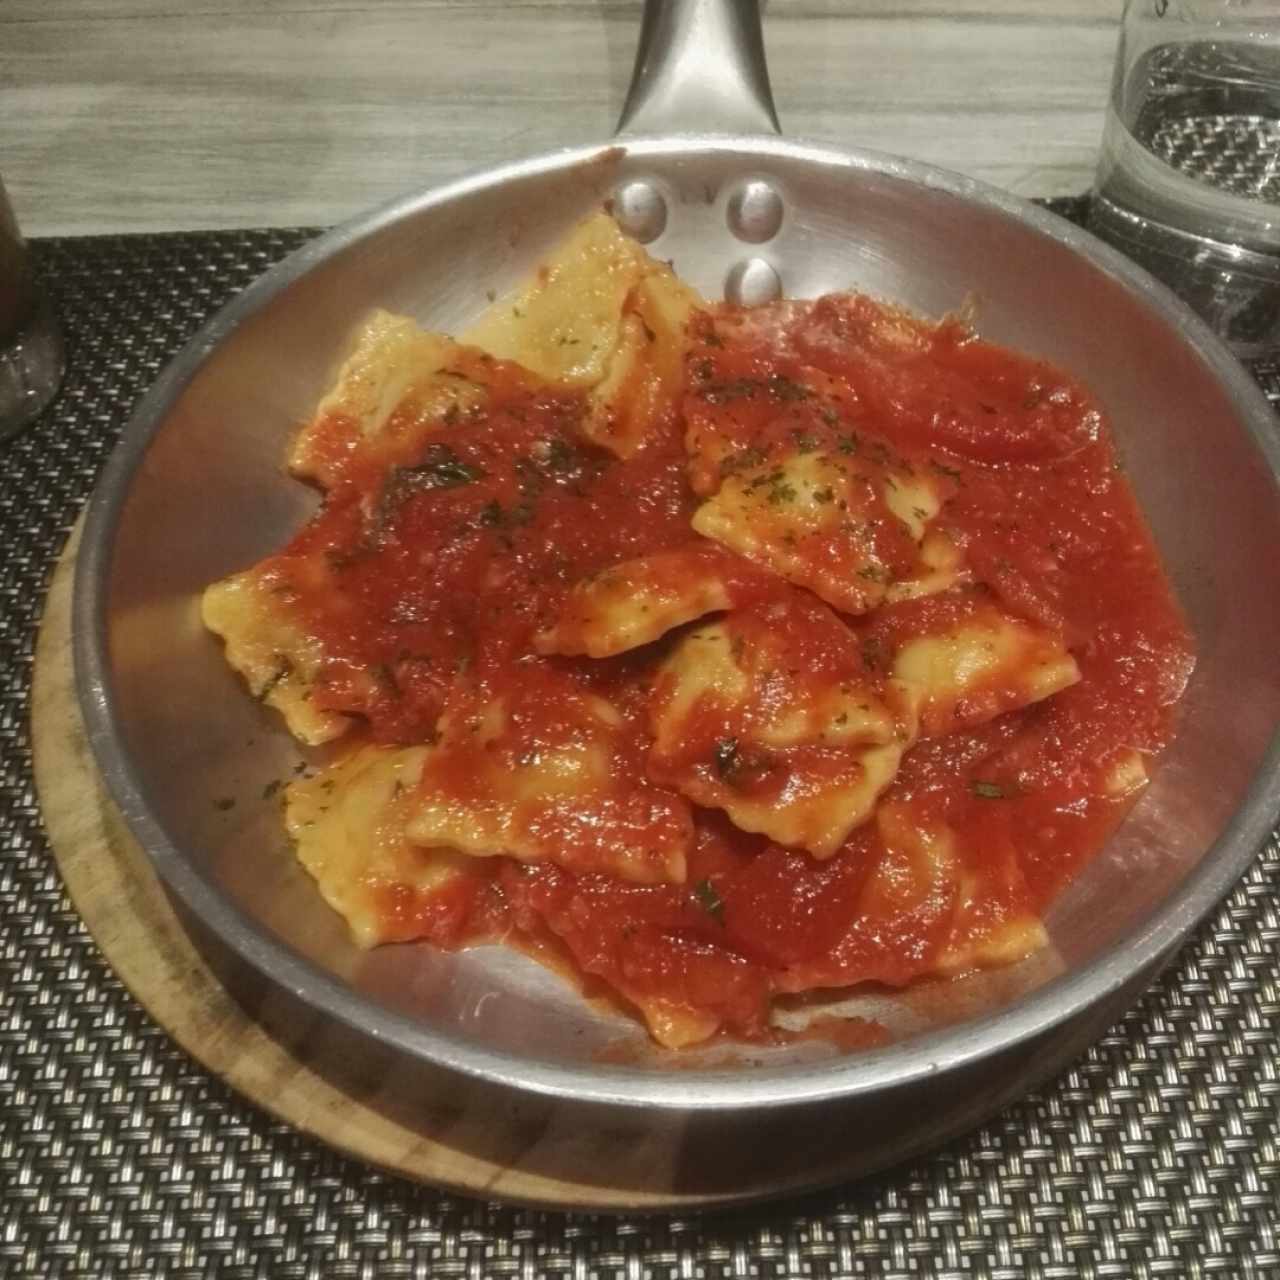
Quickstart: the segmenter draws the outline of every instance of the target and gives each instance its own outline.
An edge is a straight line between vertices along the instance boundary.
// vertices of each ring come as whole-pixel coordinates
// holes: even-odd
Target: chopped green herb
[[[736,737],[728,737],[718,741],[715,746],[714,757],[716,769],[721,778],[728,779],[740,768],[740,759],[738,747],[738,741]]]
[[[755,476],[746,486],[748,490],[754,490],[766,485],[777,485],[784,481],[784,472],[779,466],[770,471]]]
[[[1006,797],[1006,790],[998,784],[979,780],[974,780],[971,784],[971,790],[975,796],[986,799],[1002,799]]]
[[[719,466],[720,476],[724,478],[733,473],[753,468],[763,463],[766,459],[766,454],[764,450],[755,446],[749,446],[721,459]]]
[[[807,388],[780,374],[771,374],[767,382],[769,393],[777,399],[787,401],[798,401],[808,399],[812,393]]]
[[[353,550],[341,550],[331,547],[325,549],[323,553],[324,558],[328,565],[336,572],[344,571],[361,558],[359,549]],[[285,594],[277,591],[276,594]]]
[[[556,471],[565,471],[571,469],[578,460],[577,450],[568,442],[561,438],[556,438],[550,442],[546,459],[548,467]]]
[[[230,797],[221,797],[214,801],[214,807],[220,811],[227,811],[233,808],[236,803],[235,799]]]
[[[393,467],[384,490],[384,501],[393,504],[412,493],[453,488],[472,483],[485,477],[484,468],[463,461],[450,445],[435,443],[428,447],[421,463]]]
[[[861,650],[864,663],[873,670],[878,670],[886,668],[888,664],[888,657],[884,643],[880,638],[871,635],[862,642]]]
[[[378,663],[371,668],[371,674],[387,693],[395,697],[401,696],[401,691],[394,672],[390,665],[386,663]]]
[[[724,925],[724,904],[716,889],[709,880],[704,878],[695,885],[695,895],[700,906],[719,924]]]
[[[506,521],[508,525],[513,527],[525,525],[533,519],[534,509],[532,502],[527,498],[523,498],[506,514]]]
[[[759,380],[745,377],[726,382],[714,383],[703,390],[703,398],[710,404],[722,404],[741,399],[753,399],[763,386]],[[709,368],[708,363],[709,372],[704,376],[709,379],[714,371]]]
[[[266,784],[263,789],[262,796],[263,800],[268,800],[272,798],[282,786],[282,783],[278,778]]]
[[[768,502],[772,505],[780,505],[781,503],[794,501],[797,495],[795,488],[785,481],[777,480],[771,487],[767,495]]]
[[[838,439],[837,447],[840,453],[847,455],[853,455],[858,453],[860,446],[860,442],[858,438],[854,433],[850,432],[840,436]]]
[[[826,487],[812,491],[812,497],[815,502],[822,504],[830,503],[834,498],[834,490],[830,487]]]

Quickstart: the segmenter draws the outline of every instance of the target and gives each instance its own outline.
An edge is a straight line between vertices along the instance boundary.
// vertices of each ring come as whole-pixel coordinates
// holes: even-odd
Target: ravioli
[[[591,390],[583,431],[591,441],[626,459],[652,440],[659,429],[675,420],[683,387],[685,339],[683,335],[691,313],[702,301],[665,266],[656,265],[632,288],[624,303],[618,341],[603,379]]]
[[[475,895],[489,879],[470,858],[449,849],[420,847],[406,839],[405,826],[428,747],[390,748],[364,745],[314,776],[293,780],[285,790],[285,821],[301,864],[315,879],[325,901],[345,918],[354,941],[365,949],[387,942],[428,938],[440,945],[451,945],[459,936]]]
[[[763,1028],[762,1011],[770,980],[762,968],[723,943],[724,927],[708,914],[701,900],[707,886],[638,885],[602,875],[573,875],[546,863],[502,879],[517,921],[523,928],[552,935],[582,972],[600,980],[640,1014],[657,1044],[676,1049],[699,1043],[724,1029],[759,1033]]]
[[[985,824],[979,846],[973,849],[958,877],[955,909],[947,941],[937,960],[937,971],[946,974],[1011,964],[1029,956],[1048,944],[1047,932],[1031,904],[1030,895],[1015,846],[1008,832]]]
[[[960,881],[961,865],[954,832],[944,823],[903,801],[884,801],[877,810],[876,825],[880,853],[859,901],[860,911],[870,919],[892,920],[915,916],[922,936],[927,936],[930,926],[936,933],[937,921],[948,922],[953,915]]]
[[[444,428],[455,416],[481,408],[486,400],[487,353],[460,345],[444,335],[422,331],[412,319],[376,309],[358,332],[354,348],[337,375],[334,387],[320,403],[311,420],[296,434],[287,462],[292,473],[328,488],[337,482],[353,452],[372,443],[389,450]]]
[[[916,730],[906,692],[894,682],[879,682],[863,667],[856,639],[832,613],[817,602],[795,595],[698,627],[682,639],[658,673],[650,700],[650,721],[654,739],[649,759],[649,772],[699,804],[723,809],[736,826],[829,858],[854,828],[871,816],[877,797],[889,785]]]
[[[767,586],[757,572],[713,544],[699,544],[623,562],[573,585],[553,625],[535,636],[534,644],[539,653],[608,657],[655,641],[672,629],[711,613],[745,603]]]
[[[309,745],[319,745],[342,736],[351,725],[349,716],[318,708],[312,700],[315,683],[326,659],[322,646],[292,607],[286,586],[262,566],[226,577],[205,589],[201,604],[203,624],[223,639],[226,662],[242,676],[255,698],[279,711],[293,737]]]
[[[681,1049],[704,1042],[728,1025],[732,1026],[744,1003],[759,1007],[767,980],[759,969],[722,947],[688,934],[669,934],[659,937],[644,932],[627,947],[624,962],[611,977],[619,992],[639,1010],[655,1042],[668,1049]]]
[[[708,1010],[665,996],[634,993],[627,996],[641,1013],[653,1039],[664,1048],[678,1050],[702,1043],[709,1039],[720,1029],[721,1021],[716,1015]]]
[[[495,356],[514,361],[548,381],[590,388],[604,380],[622,335],[624,305],[632,291],[656,265],[636,242],[622,235],[614,221],[603,213],[584,220],[537,270],[531,280],[506,297],[494,302],[462,336],[462,340]]]
[[[922,737],[944,736],[960,728],[981,724],[1009,711],[1038,702],[1078,682],[1081,670],[1058,635],[1011,615],[992,604],[979,599],[963,609],[960,617],[925,626],[897,648],[891,673],[918,693],[919,730]]]
[[[936,969],[939,974],[950,976],[979,969],[1001,967],[1014,964],[1033,955],[1048,945],[1048,935],[1041,920],[1029,909],[1021,909],[994,921],[984,921],[975,928],[962,919],[954,929],[952,938],[937,960]],[[976,902],[982,887],[963,883],[961,891],[967,902]]]
[[[955,489],[954,470],[922,453],[908,455],[865,430],[857,403],[844,395],[827,375],[785,362],[772,370],[738,352],[725,349],[706,315],[690,329],[702,342],[684,398],[690,484],[705,499],[692,518],[693,528],[849,614],[875,609],[898,580],[917,577],[928,568],[921,561],[921,543]]]
[[[590,441],[626,459],[647,444],[659,428],[674,421],[684,380],[685,325],[702,299],[665,265],[652,259],[635,242],[623,236],[612,219],[602,214],[586,219],[538,270],[531,282],[493,304],[465,334],[463,340],[498,357],[513,360],[551,382],[586,389],[589,404],[580,429]]]
[[[846,613],[863,613],[883,600],[892,582],[918,559],[918,544],[927,521],[937,514],[941,500],[926,479],[867,465],[829,453],[797,451],[730,475],[693,516],[694,529],[813,593]]]
[[[475,857],[507,856],[522,861],[548,861],[578,872],[602,871],[638,883],[683,882],[693,829],[688,806],[679,796],[646,780],[639,766],[640,744],[620,712],[603,698],[542,663],[525,662],[456,681],[439,722],[439,739],[426,758],[407,828],[409,838],[420,845],[449,847]]]
[[[864,890],[858,907],[868,920],[912,920],[920,939],[933,939],[922,957],[922,971],[953,974],[977,968],[1011,964],[1039,950],[1048,940],[1042,924],[1029,905],[1029,895],[1012,843],[1005,832],[985,827],[981,836],[962,838],[924,804],[890,799],[880,805],[875,819],[881,852]]]

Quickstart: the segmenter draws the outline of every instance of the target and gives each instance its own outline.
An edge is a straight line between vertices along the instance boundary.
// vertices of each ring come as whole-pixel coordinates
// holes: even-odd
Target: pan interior
[[[510,287],[580,218],[632,177],[653,181],[667,202],[666,230],[648,249],[713,298],[744,259],[761,258],[777,271],[790,297],[855,287],[933,315],[971,303],[984,336],[1046,357],[1085,379],[1101,399],[1195,635],[1199,658],[1175,743],[1148,792],[1111,844],[1057,903],[1049,920],[1052,951],[1018,969],[956,986],[846,1001],[910,1035],[984,1014],[1063,972],[1078,972],[1120,943],[1143,938],[1159,908],[1223,833],[1261,765],[1280,712],[1273,644],[1280,627],[1280,522],[1273,469],[1244,423],[1254,411],[1186,335],[1181,318],[998,201],[972,197],[967,183],[880,158],[821,155],[791,144],[664,142],[555,157],[399,204],[326,240],[303,273],[287,268],[253,289],[218,323],[226,335],[202,360],[186,355],[168,387],[144,402],[95,512],[97,580],[80,586],[82,631],[101,607],[97,659],[105,696],[86,703],[108,773],[163,870],[197,908],[221,894],[242,913],[229,942],[271,960],[261,938],[282,942],[360,997],[359,1020],[395,1039],[407,1014],[427,1035],[412,1047],[468,1066],[468,1053],[506,1055],[543,1080],[610,1076],[599,1055],[627,1042],[657,1091],[689,1092],[644,1049],[640,1031],[614,1013],[589,1007],[557,977],[498,947],[450,955],[405,945],[360,953],[291,856],[268,785],[291,772],[299,754],[274,717],[247,697],[197,616],[201,588],[276,547],[307,514],[314,497],[281,473],[287,437],[320,398],[362,315],[374,305],[411,314],[430,329],[457,330],[484,306],[486,291]],[[783,197],[782,229],[764,245],[748,245],[731,234],[730,194],[746,178],[766,178]],[[707,1059],[735,1071],[755,1062],[786,1068],[821,1052],[811,1046]],[[323,979],[309,997],[325,1004]]]

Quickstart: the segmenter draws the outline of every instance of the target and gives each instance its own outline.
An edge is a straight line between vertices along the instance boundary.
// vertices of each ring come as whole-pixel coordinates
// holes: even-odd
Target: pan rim
[[[1246,370],[1184,303],[1125,257],[1059,216],[975,179],[896,156],[775,137],[699,133],[643,137],[564,148],[470,172],[443,184],[398,197],[319,236],[272,267],[216,313],[177,354],[135,406],[88,504],[73,596],[73,650],[78,694],[95,760],[112,798],[164,883],[235,955],[316,1011],[415,1058],[502,1086],[550,1098],[638,1109],[708,1113],[850,1100],[917,1084],[1017,1047],[1085,1013],[1167,958],[1240,878],[1257,855],[1280,810],[1280,730],[1276,730],[1240,807],[1197,863],[1134,930],[1086,964],[988,1014],[885,1047],[816,1064],[672,1074],[607,1064],[585,1067],[491,1050],[373,1003],[258,924],[182,851],[148,807],[144,786],[117,728],[106,631],[107,579],[116,533],[132,481],[166,415],[208,358],[229,334],[315,266],[396,221],[512,180],[597,163],[604,157],[739,152],[747,159],[784,159],[873,172],[955,196],[1029,227],[1098,266],[1172,326],[1188,352],[1207,365],[1269,469],[1280,502],[1280,436],[1274,430],[1274,412]]]

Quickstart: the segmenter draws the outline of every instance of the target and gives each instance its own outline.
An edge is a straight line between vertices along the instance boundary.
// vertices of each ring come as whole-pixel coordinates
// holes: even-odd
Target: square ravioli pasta
[[[823,604],[796,592],[747,610],[738,611],[685,633],[659,670],[651,694],[650,719],[654,742],[649,758],[649,772],[700,805],[722,809],[737,826],[824,858],[834,854],[854,827],[865,821],[894,775],[903,752],[915,737],[916,719],[910,688],[867,669],[855,635]]]
[[[358,326],[330,390],[292,441],[288,469],[323,494],[317,513],[281,548],[206,589],[203,619],[261,707],[317,756],[279,792],[298,859],[359,945],[516,946],[639,1018],[657,1044],[675,1051],[721,1036],[758,1042],[825,1036],[833,1052],[882,1041],[883,1029],[816,1018],[806,1031],[782,1029],[778,1000],[873,982],[888,988],[1013,963],[1048,945],[1045,907],[1142,794],[1193,662],[1187,635],[1095,400],[1070,374],[982,340],[963,317],[929,321],[856,293],[750,308],[708,303],[601,214],[585,219],[536,270],[455,336],[424,331],[412,318],[377,311]]]

